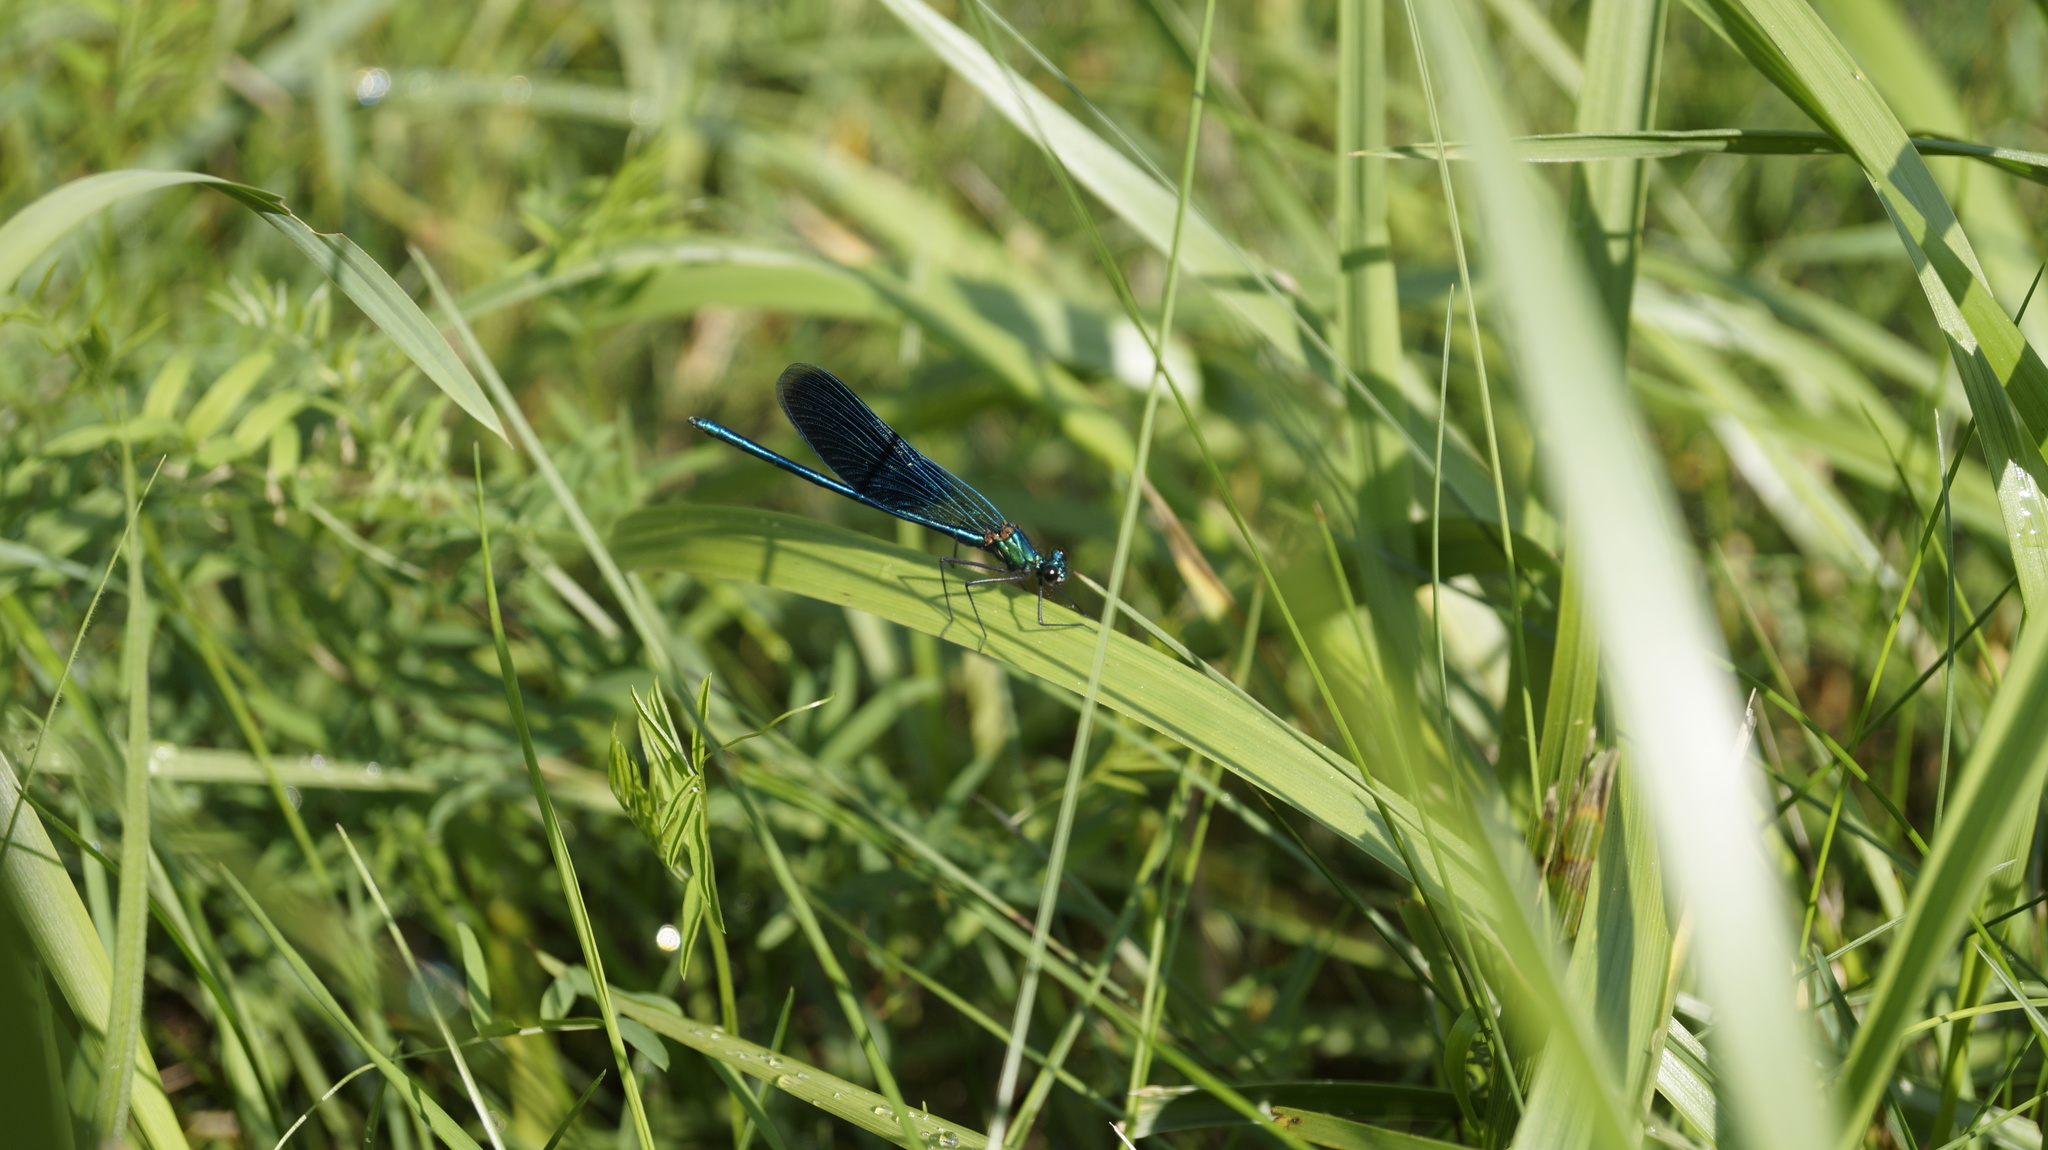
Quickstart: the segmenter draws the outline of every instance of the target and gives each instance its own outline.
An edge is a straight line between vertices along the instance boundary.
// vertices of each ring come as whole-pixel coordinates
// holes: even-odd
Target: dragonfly
[[[1058,549],[1042,555],[1025,534],[970,485],[921,454],[831,373],[814,365],[796,362],[785,369],[776,383],[777,398],[792,426],[838,478],[808,468],[708,418],[690,417],[689,423],[711,436],[834,493],[924,527],[993,556],[1000,565],[955,556],[939,558],[949,629],[954,619],[946,570],[955,567],[995,573],[961,580],[986,645],[987,632],[972,592],[977,585],[1036,583],[1038,624],[1049,627],[1083,626],[1079,623],[1048,622],[1043,611],[1048,592],[1058,595],[1077,611],[1081,610],[1061,587],[1069,575],[1066,552]]]

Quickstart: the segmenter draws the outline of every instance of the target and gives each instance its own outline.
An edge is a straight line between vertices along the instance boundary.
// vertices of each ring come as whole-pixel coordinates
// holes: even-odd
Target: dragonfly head
[[[1064,582],[1068,576],[1068,564],[1064,550],[1054,549],[1038,568],[1036,574],[1041,583],[1056,586]]]

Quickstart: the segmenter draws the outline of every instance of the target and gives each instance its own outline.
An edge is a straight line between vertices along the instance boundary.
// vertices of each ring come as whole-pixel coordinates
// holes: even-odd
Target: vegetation
[[[2048,4],[1912,5],[1886,0],[1361,0],[1098,4],[808,0],[112,3],[8,0],[0,147],[0,1083],[10,1145],[196,1147],[1112,1146],[2038,1147],[2048,1074],[2048,931],[2038,813],[2048,770],[2048,639],[2023,614],[2047,601],[2048,311],[2029,219],[2047,207]],[[700,414],[808,460],[770,397],[787,362],[823,364],[1072,567],[1091,626],[1040,628],[1033,587],[944,587],[939,538],[813,488],[694,431]]]

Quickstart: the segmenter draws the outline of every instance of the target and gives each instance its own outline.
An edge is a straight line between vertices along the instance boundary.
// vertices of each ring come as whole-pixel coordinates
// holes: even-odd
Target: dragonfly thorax
[[[1025,535],[1011,523],[1005,523],[1000,529],[984,536],[983,548],[1000,558],[1009,570],[1030,573],[1046,586],[1056,586],[1064,581],[1068,574],[1067,558],[1063,550],[1056,549],[1048,555],[1041,555]]]

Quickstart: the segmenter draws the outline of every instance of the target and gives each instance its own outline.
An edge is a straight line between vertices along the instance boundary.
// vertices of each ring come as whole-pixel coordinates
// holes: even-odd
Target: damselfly
[[[777,396],[785,414],[798,433],[839,478],[833,478],[795,462],[711,420],[694,417],[689,422],[710,435],[830,491],[940,533],[998,558],[1001,566],[955,557],[939,559],[950,628],[953,616],[944,570],[952,565],[997,573],[990,576],[963,580],[966,596],[986,639],[986,630],[971,592],[976,585],[1036,581],[1038,623],[1054,627],[1081,626],[1077,623],[1048,623],[1044,615],[1045,597],[1050,590],[1079,610],[1061,586],[1068,576],[1067,557],[1061,549],[1042,556],[1024,533],[972,487],[918,452],[832,374],[814,365],[798,363],[788,366],[777,381]]]

